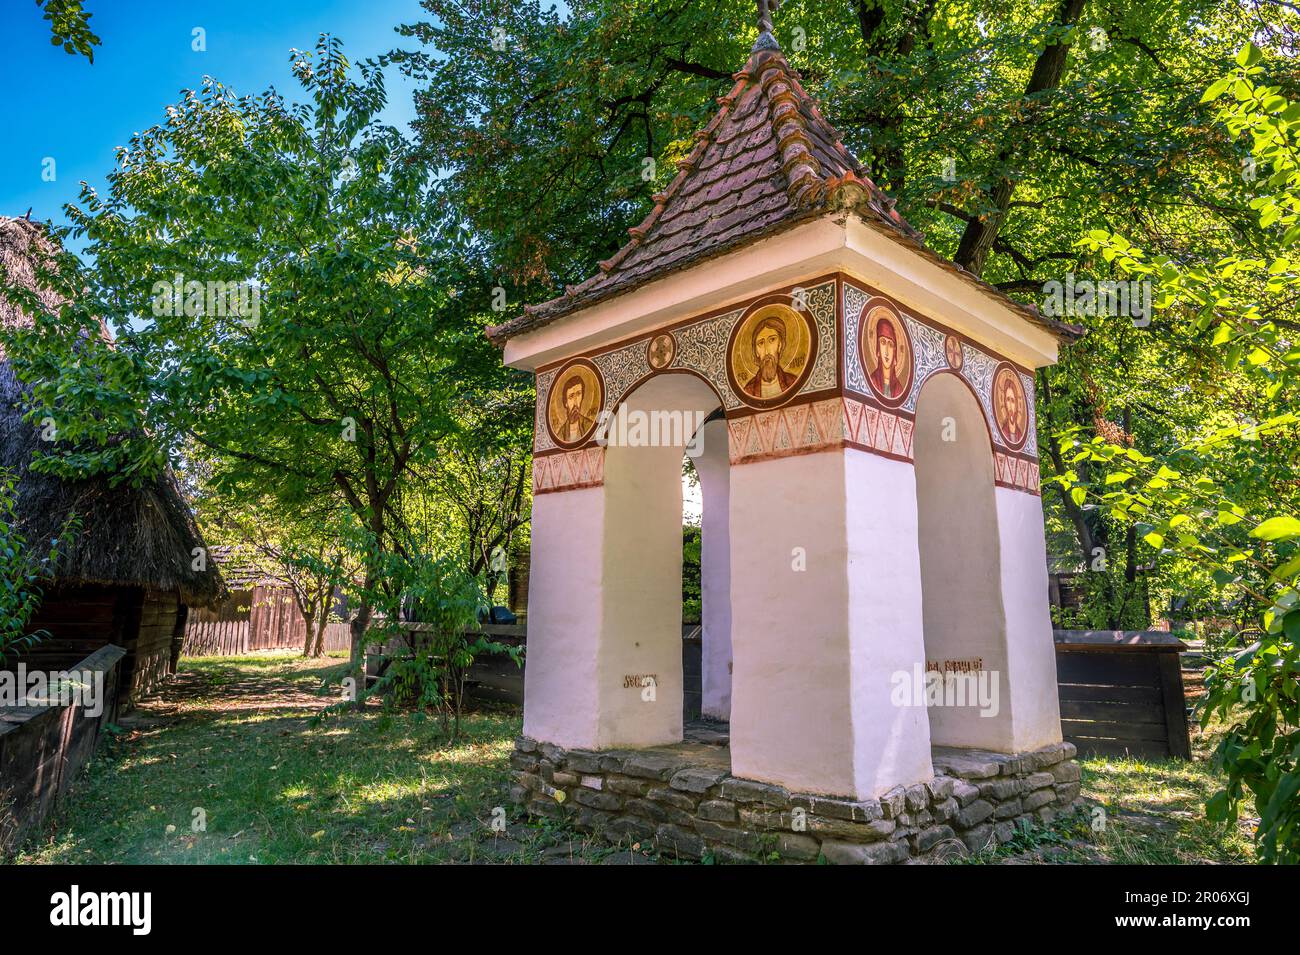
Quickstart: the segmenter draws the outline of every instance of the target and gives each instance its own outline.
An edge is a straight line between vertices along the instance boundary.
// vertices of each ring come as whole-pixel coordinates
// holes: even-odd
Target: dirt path
[[[643,864],[653,861],[643,854],[614,849],[559,827],[537,825],[521,819],[506,797],[513,740],[520,730],[518,709],[487,710],[466,716],[461,739],[449,745],[436,719],[410,713],[344,712],[317,718],[338,697],[336,689],[323,690],[323,682],[342,661],[309,661],[290,653],[261,654],[236,658],[185,660],[176,678],[124,718],[55,817],[46,834],[23,849],[18,862],[171,863],[440,863]]]
[[[200,662],[184,661],[181,670],[154,695],[146,699],[120,722],[125,726],[137,720],[154,721],[159,719],[216,718],[236,712],[275,712],[306,711],[315,714],[335,700],[319,693],[319,683],[342,661],[328,660],[306,660],[296,652],[269,652],[256,657],[230,658],[241,662],[227,662],[210,658]]]
[[[310,661],[288,653],[183,661],[181,674],[123,720],[57,814],[46,834],[20,852],[19,862],[174,863],[412,863],[647,864],[656,861],[648,852],[617,849],[552,823],[536,824],[523,819],[508,798],[509,760],[521,724],[517,708],[490,709],[468,715],[461,739],[449,745],[436,719],[412,713],[320,713],[338,698],[336,690],[323,691],[323,682],[342,661]],[[1084,791],[1094,805],[1104,806],[1107,824],[1103,832],[1074,831],[1036,833],[983,861],[994,863],[1092,862],[1165,863],[1249,861],[1248,838],[1205,822],[1202,806],[1210,781],[1205,762],[1145,764],[1132,761],[1092,760],[1084,762]]]

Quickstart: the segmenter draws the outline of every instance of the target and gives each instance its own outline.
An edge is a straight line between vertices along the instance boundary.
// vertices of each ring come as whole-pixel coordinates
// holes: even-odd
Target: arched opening
[[[1000,552],[991,443],[984,414],[977,398],[957,374],[936,374],[924,385],[916,407],[914,451],[928,708],[932,744],[1009,751],[1012,740],[1011,710],[1008,697],[1006,624],[1001,591]]]
[[[604,467],[605,546],[601,628],[616,639],[602,641],[597,670],[603,685],[617,688],[602,735],[604,745],[649,745],[682,740],[684,683],[682,610],[683,512],[682,460],[688,452],[700,467],[703,502],[702,578],[705,654],[711,650],[716,637],[718,559],[716,541],[726,533],[716,528],[716,513],[726,514],[725,500],[718,506],[717,455],[727,461],[725,421],[705,423],[721,406],[716,391],[691,374],[664,373],[646,380],[626,396],[608,422]]]
[[[727,421],[719,407],[703,425],[693,463],[698,476],[702,501],[700,569],[701,587],[701,715],[707,719],[726,721],[730,719],[732,663],[731,630],[730,516],[730,468]]]

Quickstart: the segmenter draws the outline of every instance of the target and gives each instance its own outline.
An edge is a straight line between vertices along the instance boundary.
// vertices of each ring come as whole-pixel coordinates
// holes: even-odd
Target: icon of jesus
[[[899,360],[897,336],[892,323],[882,319],[876,325],[876,366],[870,375],[871,384],[882,397],[893,400],[902,395],[904,384],[900,376]]]
[[[765,399],[777,397],[789,390],[796,382],[798,376],[784,369],[780,360],[786,344],[786,326],[780,318],[771,315],[757,323],[751,339],[751,351],[758,368],[754,375],[743,387],[744,394],[754,398]]]
[[[585,385],[581,377],[575,374],[569,377],[565,382],[562,390],[564,419],[558,433],[561,441],[568,443],[580,441],[591,429],[594,424],[594,418],[581,412],[585,395]]]
[[[1022,418],[1022,401],[1013,376],[1009,374],[1001,375],[999,391],[996,397],[1001,415],[1000,426],[1008,442],[1013,445],[1019,445],[1025,438],[1025,424]]]

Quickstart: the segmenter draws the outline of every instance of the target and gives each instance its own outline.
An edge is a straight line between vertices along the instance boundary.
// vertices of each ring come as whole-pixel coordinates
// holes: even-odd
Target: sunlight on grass
[[[182,661],[183,677],[169,692],[167,723],[156,722],[149,702],[140,708],[144,722],[106,744],[43,840],[26,846],[18,862],[308,862],[335,863],[479,861],[532,861],[558,843],[600,856],[607,849],[561,828],[524,822],[507,800],[508,759],[520,728],[517,710],[487,710],[466,715],[461,740],[448,745],[437,719],[406,713],[336,713],[317,721],[316,712],[331,699],[313,695],[335,663],[282,654]],[[509,835],[495,834],[489,827],[494,810],[509,812]],[[207,828],[193,832],[196,808],[202,811]]]
[[[1249,827],[1230,827],[1211,822],[1205,816],[1205,801],[1217,786],[1210,764],[1201,753],[1193,761],[1158,761],[1097,757],[1081,759],[1084,794],[1104,809],[1102,828],[1094,835],[1098,848],[1113,862],[1131,864],[1233,863],[1254,861]]]
[[[1087,802],[1085,809],[1046,828],[1036,827],[1019,832],[1009,844],[983,852],[967,862],[994,863],[1007,860],[1076,863],[1149,864],[1216,864],[1253,862],[1250,825],[1231,828],[1205,819],[1204,804],[1217,785],[1211,767],[1202,750],[1193,761],[1136,759],[1097,756],[1080,758],[1082,793]]]
[[[335,662],[284,655],[182,661],[183,674],[160,701],[147,702],[117,736],[109,739],[42,839],[27,844],[15,861],[26,863],[93,862],[142,863],[393,863],[586,861],[647,861],[646,854],[613,847],[557,824],[527,822],[508,801],[509,759],[521,720],[513,707],[467,713],[458,742],[448,744],[438,719],[409,713],[335,712],[319,720],[315,715],[334,698],[316,695]],[[1081,758],[1083,795],[1105,812],[1100,830],[1090,810],[1050,828],[1019,832],[1012,843],[965,861],[980,863],[1008,861],[1151,863],[1216,863],[1252,861],[1248,824],[1233,830],[1207,822],[1202,807],[1215,782],[1202,745],[1194,762]],[[505,834],[490,830],[494,811],[508,820]],[[201,810],[207,827],[194,832],[195,810]]]

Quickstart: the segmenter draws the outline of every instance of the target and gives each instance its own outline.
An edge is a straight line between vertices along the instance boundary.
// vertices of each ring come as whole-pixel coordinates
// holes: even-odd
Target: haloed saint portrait
[[[859,352],[865,374],[872,390],[883,403],[893,406],[901,404],[907,397],[912,386],[913,364],[913,349],[907,328],[899,313],[890,305],[878,299],[866,306],[859,328]]]
[[[594,431],[603,401],[603,386],[599,373],[591,363],[584,359],[578,359],[562,367],[552,380],[547,401],[547,422],[553,441],[562,447],[575,447],[588,440]]]
[[[811,321],[800,312],[783,303],[767,303],[752,309],[738,321],[732,332],[727,354],[727,369],[732,389],[745,404],[759,408],[769,408],[783,403],[795,394],[810,370],[816,347],[815,333]]]
[[[1027,438],[1029,419],[1024,386],[1017,370],[1009,364],[1003,362],[994,373],[991,398],[995,419],[999,432],[1010,449],[1017,450],[1023,446]]]

